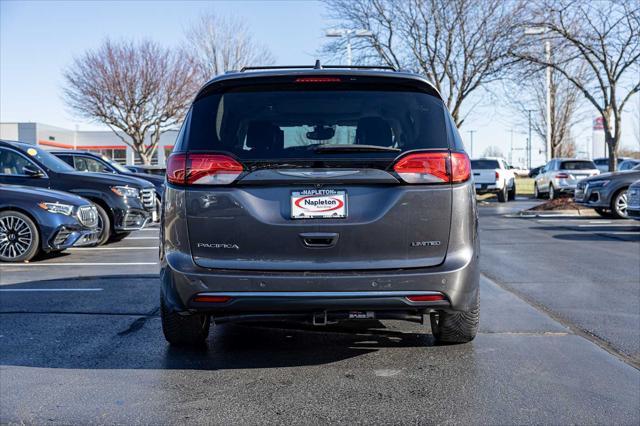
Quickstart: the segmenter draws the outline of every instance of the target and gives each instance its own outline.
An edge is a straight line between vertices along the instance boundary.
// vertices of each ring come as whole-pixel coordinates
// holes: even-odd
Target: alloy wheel
[[[9,215],[0,217],[0,256],[9,260],[15,259],[24,254],[30,249],[33,243],[33,234],[29,225],[20,217]]]
[[[615,209],[617,214],[621,217],[626,218],[628,217],[627,212],[627,192],[628,191],[624,190],[618,194],[615,200]]]

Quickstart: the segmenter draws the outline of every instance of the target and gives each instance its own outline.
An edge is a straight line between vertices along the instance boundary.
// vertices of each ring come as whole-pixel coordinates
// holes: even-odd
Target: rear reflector
[[[463,182],[469,179],[471,170],[469,158],[465,153],[433,152],[425,152],[408,155],[400,159],[394,166],[394,170],[406,183],[420,183],[424,184],[437,183],[454,183]]]
[[[296,84],[297,83],[322,83],[341,82],[341,79],[336,77],[301,77],[295,79]]]
[[[556,178],[561,179],[565,179],[569,178],[569,174],[565,173],[558,173],[556,176]]]
[[[243,166],[237,161],[231,157],[225,155],[211,154],[189,154],[179,153],[170,155],[167,164],[167,181],[174,184],[201,185],[225,185],[233,182],[244,170]]]
[[[195,296],[192,300],[193,302],[200,303],[225,303],[231,300],[232,298],[228,296]]]
[[[410,301],[415,302],[422,302],[441,301],[446,299],[443,295],[417,295],[415,296],[409,296],[406,298]]]

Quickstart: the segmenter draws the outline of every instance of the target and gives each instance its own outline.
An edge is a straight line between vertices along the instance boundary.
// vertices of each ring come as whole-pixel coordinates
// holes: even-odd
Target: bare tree
[[[579,112],[581,104],[581,93],[579,89],[556,71],[551,73],[550,88],[551,126],[551,147],[550,158],[573,156],[575,152],[575,144],[571,136],[571,128],[583,117]],[[519,71],[513,73],[511,80],[505,86],[505,93],[518,93],[518,96],[508,97],[507,101],[520,116],[520,124],[527,125],[530,116],[532,129],[539,138],[546,141],[547,132],[546,99],[546,80],[545,72],[538,66],[531,67],[529,63],[524,65]],[[574,75],[581,75],[581,70],[575,70]]]
[[[500,158],[504,157],[502,150],[498,147],[494,145],[491,145],[484,150],[483,156],[486,157],[496,157]]]
[[[192,65],[177,52],[166,49],[150,41],[135,42],[115,42],[107,40],[97,50],[91,50],[76,58],[64,73],[65,84],[64,97],[71,109],[79,115],[108,126],[126,144],[132,147],[144,164],[149,164],[157,148],[161,134],[179,124],[194,94],[195,74]]]
[[[246,24],[240,19],[233,17],[224,17],[210,13],[201,16],[194,24],[187,29],[185,48],[196,66],[202,82],[207,81],[215,76],[230,70],[238,70],[247,65],[269,65],[274,63],[274,57],[267,47],[255,41]]]
[[[605,141],[609,148],[609,170],[615,170],[621,131],[621,113],[632,95],[640,90],[640,2],[620,0],[600,1],[547,0],[534,3],[533,16],[527,24],[547,30],[544,37],[571,54],[559,60],[553,58],[549,61],[543,56],[534,51],[516,51],[517,56],[533,63],[551,67],[572,83],[598,111],[604,122]],[[572,64],[579,62],[586,64],[586,72],[582,75],[574,74]]]
[[[333,18],[349,29],[366,29],[372,32],[372,37],[354,39],[354,49],[361,63],[380,63],[421,73],[431,80],[442,95],[458,126],[462,125],[464,118],[461,108],[470,95],[481,87],[505,76],[513,59],[509,54],[523,40],[522,32],[513,30],[519,26],[520,3],[515,1],[491,0],[408,0],[400,3],[393,0],[325,0]],[[344,40],[338,40],[325,47],[328,52],[336,52],[343,48]]]

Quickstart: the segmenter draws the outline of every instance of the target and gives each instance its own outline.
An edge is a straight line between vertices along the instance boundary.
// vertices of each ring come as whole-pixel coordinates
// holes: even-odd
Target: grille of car
[[[581,190],[585,188],[586,184],[584,181],[579,181],[576,186],[577,189],[581,189]]]
[[[142,189],[141,192],[141,196],[142,202],[145,208],[150,209],[154,208],[155,204],[155,197],[154,190],[152,189]]]
[[[632,189],[628,191],[628,205],[636,206],[640,206],[640,189]]]
[[[93,227],[97,226],[98,222],[98,214],[95,206],[82,206],[78,209],[78,213],[77,215],[79,220],[81,224],[87,227]]]

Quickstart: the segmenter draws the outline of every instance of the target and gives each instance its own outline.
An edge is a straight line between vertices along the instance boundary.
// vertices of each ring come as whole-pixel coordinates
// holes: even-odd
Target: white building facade
[[[140,164],[140,160],[134,153],[133,149],[127,145],[113,131],[89,131],[71,130],[40,123],[21,123],[0,123],[0,139],[12,141],[18,141],[40,146],[45,149],[65,149],[89,151],[101,154],[127,165]],[[166,160],[172,149],[179,130],[171,130],[162,134],[158,147],[152,163],[158,165],[165,166]],[[123,137],[128,138],[125,134],[120,133]]]

